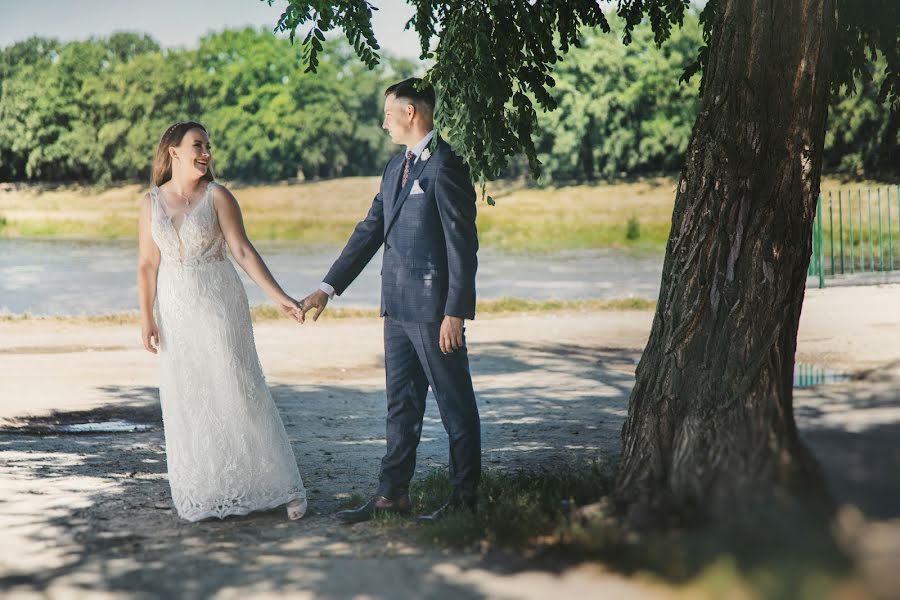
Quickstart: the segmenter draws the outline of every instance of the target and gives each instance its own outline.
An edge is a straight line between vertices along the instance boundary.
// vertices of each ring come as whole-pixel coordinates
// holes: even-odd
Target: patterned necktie
[[[415,158],[415,154],[411,151],[407,151],[403,171],[401,182],[401,189],[405,186],[410,174],[410,170]]]

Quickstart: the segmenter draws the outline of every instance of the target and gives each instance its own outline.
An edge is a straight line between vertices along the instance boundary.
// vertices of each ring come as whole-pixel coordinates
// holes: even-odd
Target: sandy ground
[[[234,597],[421,598],[670,597],[679,590],[638,577],[608,571],[597,563],[552,565],[520,558],[443,550],[389,534],[369,524],[342,527],[331,516],[350,493],[370,494],[383,448],[384,411],[381,322],[377,320],[326,320],[300,327],[286,321],[256,325],[257,343],[270,386],[281,411],[310,494],[311,512],[299,523],[288,522],[280,510],[200,524],[181,522],[170,506],[156,387],[156,359],[141,348],[133,326],[78,326],[36,321],[0,323],[0,447],[0,590],[14,597]],[[601,312],[503,316],[476,320],[466,329],[482,417],[485,467],[489,469],[536,468],[592,460],[613,467],[636,363],[652,322],[650,312]],[[860,579],[872,595],[886,597],[900,586],[900,391],[900,286],[819,289],[809,291],[801,323],[798,360],[854,374],[850,381],[796,392],[796,415],[804,436],[822,462],[837,499],[846,504],[844,538],[859,562]],[[48,422],[120,419],[150,425],[149,431],[94,435],[49,434],[42,429]],[[446,463],[446,439],[430,398],[419,458],[420,474]]]

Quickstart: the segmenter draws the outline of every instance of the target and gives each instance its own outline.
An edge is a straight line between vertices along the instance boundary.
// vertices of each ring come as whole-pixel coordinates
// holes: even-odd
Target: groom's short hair
[[[398,99],[406,100],[415,106],[417,110],[423,113],[429,118],[433,118],[436,101],[436,95],[434,87],[429,83],[422,83],[422,79],[413,77],[392,85],[387,88],[384,93],[385,97],[393,95]]]

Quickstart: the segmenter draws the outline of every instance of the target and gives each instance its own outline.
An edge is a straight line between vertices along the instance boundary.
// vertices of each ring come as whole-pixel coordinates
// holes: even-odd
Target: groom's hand
[[[445,354],[451,353],[463,347],[463,331],[464,319],[457,317],[447,315],[443,319],[440,330],[440,349]]]
[[[322,289],[318,289],[306,297],[301,303],[304,319],[307,312],[315,307],[316,312],[313,316],[313,321],[316,321],[325,309],[329,300],[329,296]]]

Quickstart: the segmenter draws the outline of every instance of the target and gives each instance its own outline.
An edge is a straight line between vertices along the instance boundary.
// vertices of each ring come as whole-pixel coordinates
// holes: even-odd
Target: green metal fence
[[[895,238],[900,244],[900,186],[885,186],[873,188],[849,188],[824,192],[819,196],[813,230],[813,250],[807,275],[817,278],[819,287],[825,287],[825,278],[849,274],[882,272],[895,270]],[[896,264],[900,268],[900,255]]]
[[[834,371],[827,368],[798,362],[794,364],[793,381],[793,387],[798,388],[812,387],[817,385],[841,382],[847,380],[848,376],[844,373]]]

